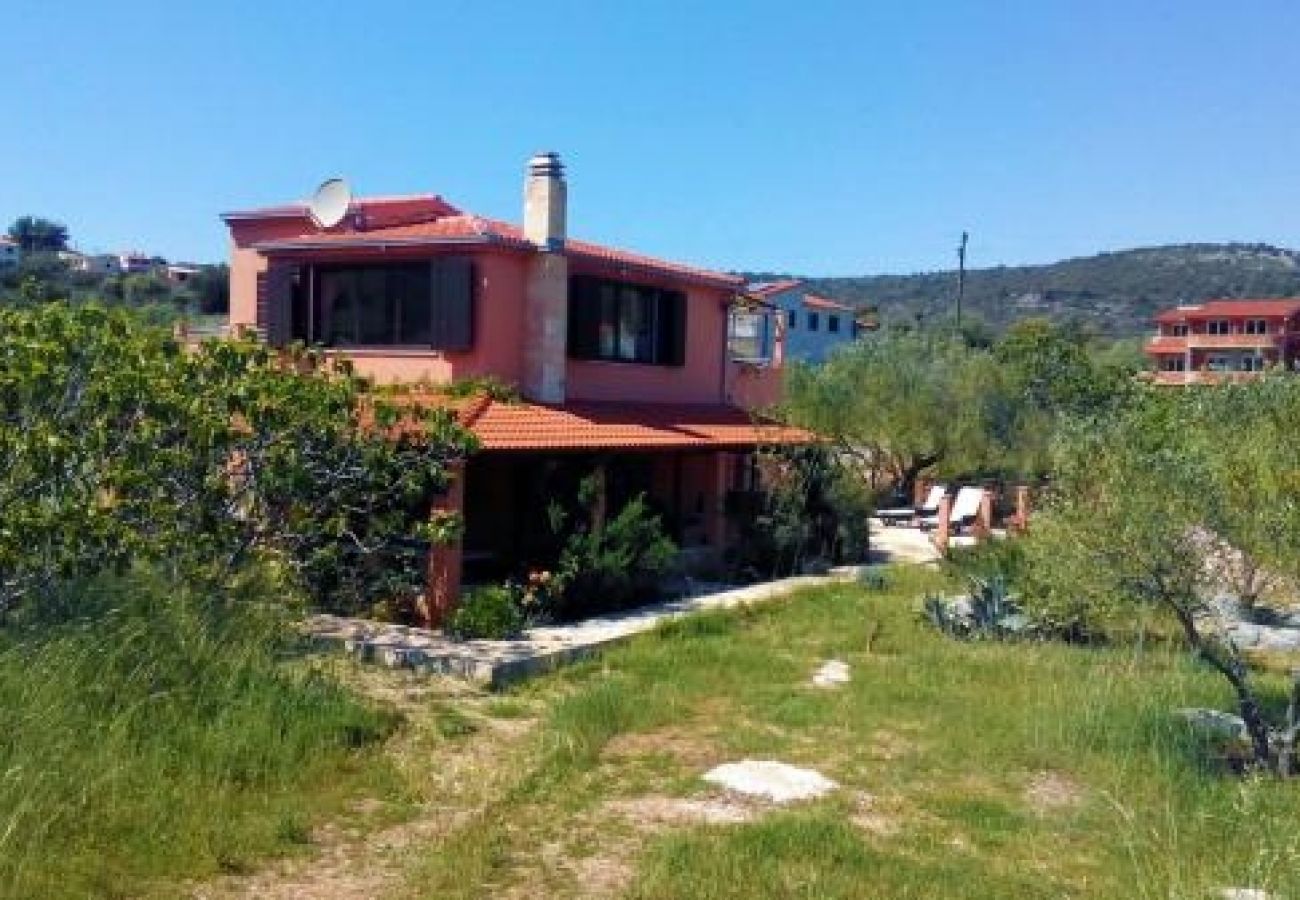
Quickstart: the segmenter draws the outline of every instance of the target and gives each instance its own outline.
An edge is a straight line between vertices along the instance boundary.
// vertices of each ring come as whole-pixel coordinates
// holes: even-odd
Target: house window
[[[809,331],[817,331],[819,328],[819,314],[814,312],[807,313],[807,327]]]
[[[1227,335],[1231,334],[1230,322],[1227,320],[1211,320],[1207,322],[1206,333],[1210,335]]]
[[[840,320],[838,315],[828,315],[827,327],[829,332],[834,333],[838,333],[840,329]]]
[[[683,292],[586,276],[576,276],[570,282],[568,352],[570,358],[674,366],[683,365],[685,360],[685,334],[686,296]]]
[[[1243,356],[1241,359],[1241,370],[1245,372],[1260,372],[1264,370],[1266,365],[1266,360],[1261,356]]]
[[[787,320],[788,328],[792,330],[796,329],[797,325],[797,311],[791,309],[787,314]]]
[[[769,315],[765,311],[741,308],[733,309],[729,317],[728,341],[731,358],[738,361],[765,362],[770,358],[767,336],[769,332]]]
[[[1160,371],[1177,372],[1185,371],[1185,357],[1180,355],[1178,356],[1166,356],[1160,357],[1159,364]]]
[[[1185,323],[1178,323],[1166,326],[1165,334],[1168,336],[1186,336],[1188,333],[1188,325]]]
[[[293,272],[288,328],[291,338],[327,347],[404,346],[463,351],[472,346],[473,304],[473,263],[465,258],[447,257],[424,262],[390,264],[332,265],[306,266]]]
[[[1250,335],[1267,335],[1269,332],[1267,320],[1261,319],[1250,319],[1245,322],[1245,334]]]

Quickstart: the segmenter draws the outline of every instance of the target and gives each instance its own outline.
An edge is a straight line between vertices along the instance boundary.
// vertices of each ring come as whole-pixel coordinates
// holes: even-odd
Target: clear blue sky
[[[215,260],[226,254],[220,211],[304,197],[326,175],[345,174],[360,193],[438,192],[469,210],[518,220],[523,162],[534,149],[556,149],[569,164],[571,234],[710,266],[842,275],[949,268],[959,231],[971,230],[971,265],[1046,261],[1108,249],[1168,242],[1238,240],[1300,245],[1300,1],[1062,0],[843,3],[563,2],[277,3],[65,3],[10,3],[0,23],[0,219],[31,212],[63,220],[86,249],[140,248],[173,258]]]

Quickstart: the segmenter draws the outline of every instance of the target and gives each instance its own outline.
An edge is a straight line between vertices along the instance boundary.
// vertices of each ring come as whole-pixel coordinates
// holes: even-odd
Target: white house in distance
[[[153,271],[156,265],[152,257],[138,251],[126,251],[118,254],[119,266],[119,271],[128,274],[134,274],[147,273]]]
[[[84,253],[74,250],[59,251],[58,257],[63,261],[74,271],[100,276],[114,275],[120,271],[120,264],[118,254],[96,254]]]
[[[22,254],[21,248],[19,244],[6,236],[0,236],[0,269],[15,267],[21,262]]]

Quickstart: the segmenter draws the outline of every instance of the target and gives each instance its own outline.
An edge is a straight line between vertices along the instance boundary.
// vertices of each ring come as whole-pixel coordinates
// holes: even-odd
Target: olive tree
[[[1294,563],[1297,490],[1297,438],[1282,434],[1298,407],[1296,384],[1258,384],[1190,393],[1148,388],[1134,393],[1129,404],[1100,416],[1076,418],[1060,431],[1054,451],[1054,491],[1028,542],[1025,602],[1040,619],[1060,630],[1077,632],[1107,617],[1126,617],[1147,606],[1173,619],[1190,650],[1229,682],[1249,738],[1254,764],[1291,771],[1297,722],[1271,729],[1256,695],[1247,661],[1223,626],[1212,600],[1234,586],[1231,572],[1221,562],[1225,546],[1251,569]]]
[[[846,456],[856,459],[867,474],[884,473],[909,494],[917,477],[930,469],[970,470],[1000,463],[1018,426],[1018,413],[1007,401],[1001,374],[990,355],[949,335],[891,330],[843,349],[820,366],[793,366],[787,380],[784,414],[788,420],[825,436]]]

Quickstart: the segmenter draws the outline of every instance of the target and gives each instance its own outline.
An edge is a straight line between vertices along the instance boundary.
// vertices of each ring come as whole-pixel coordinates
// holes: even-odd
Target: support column
[[[937,524],[932,535],[932,542],[941,556],[946,556],[951,532],[950,520],[952,511],[953,499],[949,492],[940,501],[937,514]]]
[[[421,613],[426,627],[434,628],[442,626],[455,608],[459,598],[462,574],[462,541],[458,529],[456,539],[447,543],[436,543],[431,547],[428,560],[426,593]],[[463,517],[464,503],[465,461],[458,460],[448,464],[450,480],[446,490],[433,501],[430,519],[452,515]]]
[[[1028,520],[1030,509],[1030,488],[1025,485],[1018,485],[1015,489],[1015,512],[1012,522],[1012,526],[1015,531],[1022,533],[1027,530]]]
[[[598,535],[603,531],[607,520],[608,510],[608,488],[607,465],[605,460],[601,459],[595,466],[591,475],[594,492],[591,509],[591,531],[593,535]]]
[[[980,505],[972,529],[973,535],[977,541],[987,539],[991,536],[993,517],[993,492],[987,488],[981,491]]]
[[[728,469],[729,453],[717,452],[708,459],[709,470],[707,483],[709,494],[706,499],[705,524],[706,537],[710,546],[720,553],[725,549],[727,534],[726,501],[728,484]]]

